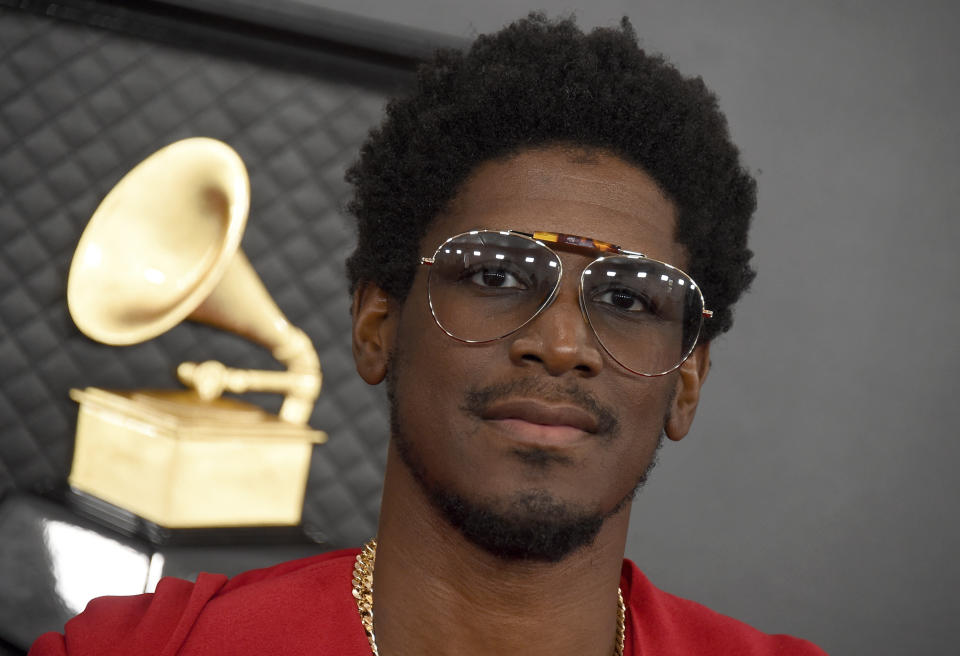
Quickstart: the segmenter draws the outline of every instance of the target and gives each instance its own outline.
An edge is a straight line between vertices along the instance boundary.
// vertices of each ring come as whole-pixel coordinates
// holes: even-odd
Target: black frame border
[[[203,0],[180,4],[181,0],[0,0],[0,7],[7,7],[172,45],[245,59],[302,72],[322,72],[326,77],[340,68],[351,80],[360,67],[368,80],[392,86],[411,80],[418,64],[428,59],[437,48],[464,49],[469,40],[321,8],[296,5],[288,0],[277,0],[267,9],[255,9],[225,0]]]

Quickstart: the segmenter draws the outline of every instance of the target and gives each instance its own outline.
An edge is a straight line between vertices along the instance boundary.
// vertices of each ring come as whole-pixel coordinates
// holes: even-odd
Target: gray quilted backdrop
[[[99,200],[126,171],[152,151],[181,137],[205,135],[229,142],[245,159],[251,174],[252,209],[242,246],[285,314],[313,338],[321,358],[325,385],[310,424],[329,433],[331,441],[315,450],[304,517],[335,543],[358,543],[373,533],[378,508],[387,424],[381,391],[366,387],[354,373],[349,348],[349,319],[343,259],[352,247],[353,231],[342,207],[348,192],[342,174],[371,125],[379,119],[392,75],[401,84],[406,72],[344,75],[342,70],[294,72],[232,55],[169,45],[0,7],[0,408],[0,497],[13,490],[45,491],[62,485],[69,469],[76,412],[67,390],[88,385],[110,388],[175,387],[174,368],[180,361],[214,358],[238,367],[277,368],[269,354],[247,342],[198,325],[182,325],[153,340],[133,347],[110,347],[94,343],[78,332],[68,315],[65,300],[66,275],[78,237]],[[258,399],[275,411],[280,399]]]

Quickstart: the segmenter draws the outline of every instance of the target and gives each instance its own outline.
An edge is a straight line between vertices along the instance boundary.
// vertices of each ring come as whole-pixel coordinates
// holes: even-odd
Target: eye
[[[593,298],[594,302],[606,304],[611,306],[617,310],[628,312],[644,312],[648,313],[652,311],[651,303],[648,298],[629,289],[620,287],[621,288],[611,288],[596,294]]]
[[[524,289],[528,286],[522,282],[517,274],[502,266],[494,265],[478,265],[466,271],[464,277],[472,283],[480,287],[495,289]]]

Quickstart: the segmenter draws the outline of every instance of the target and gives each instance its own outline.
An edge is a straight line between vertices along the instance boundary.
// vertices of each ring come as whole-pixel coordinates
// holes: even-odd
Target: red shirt
[[[370,656],[370,651],[351,592],[353,566],[358,550],[341,550],[245,573],[228,580],[223,574],[201,574],[195,583],[173,578],[162,579],[154,593],[128,597],[104,597],[91,601],[84,612],[67,622],[64,633],[46,633],[35,642],[28,656],[75,656],[121,654],[149,654],[191,656],[215,654],[256,654]],[[686,656],[708,654],[747,656],[824,656],[824,652],[811,643],[787,636],[763,634],[743,623],[655,588],[632,562],[624,560],[620,585],[627,605],[625,651],[626,656]]]

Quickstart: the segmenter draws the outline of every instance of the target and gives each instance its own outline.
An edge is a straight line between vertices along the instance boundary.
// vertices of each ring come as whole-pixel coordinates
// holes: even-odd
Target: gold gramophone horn
[[[132,169],[108,194],[92,216],[81,237],[70,268],[67,289],[68,308],[79,329],[92,339],[112,345],[128,345],[151,339],[187,319],[204,322],[242,335],[268,348],[288,371],[254,371],[228,368],[218,362],[182,363],[177,371],[182,382],[194,388],[203,399],[216,398],[221,392],[272,391],[286,394],[279,418],[304,425],[310,417],[321,383],[320,363],[309,337],[285,318],[239,247],[248,214],[250,192],[247,172],[239,154],[222,142],[207,137],[181,140],[161,149]]]

